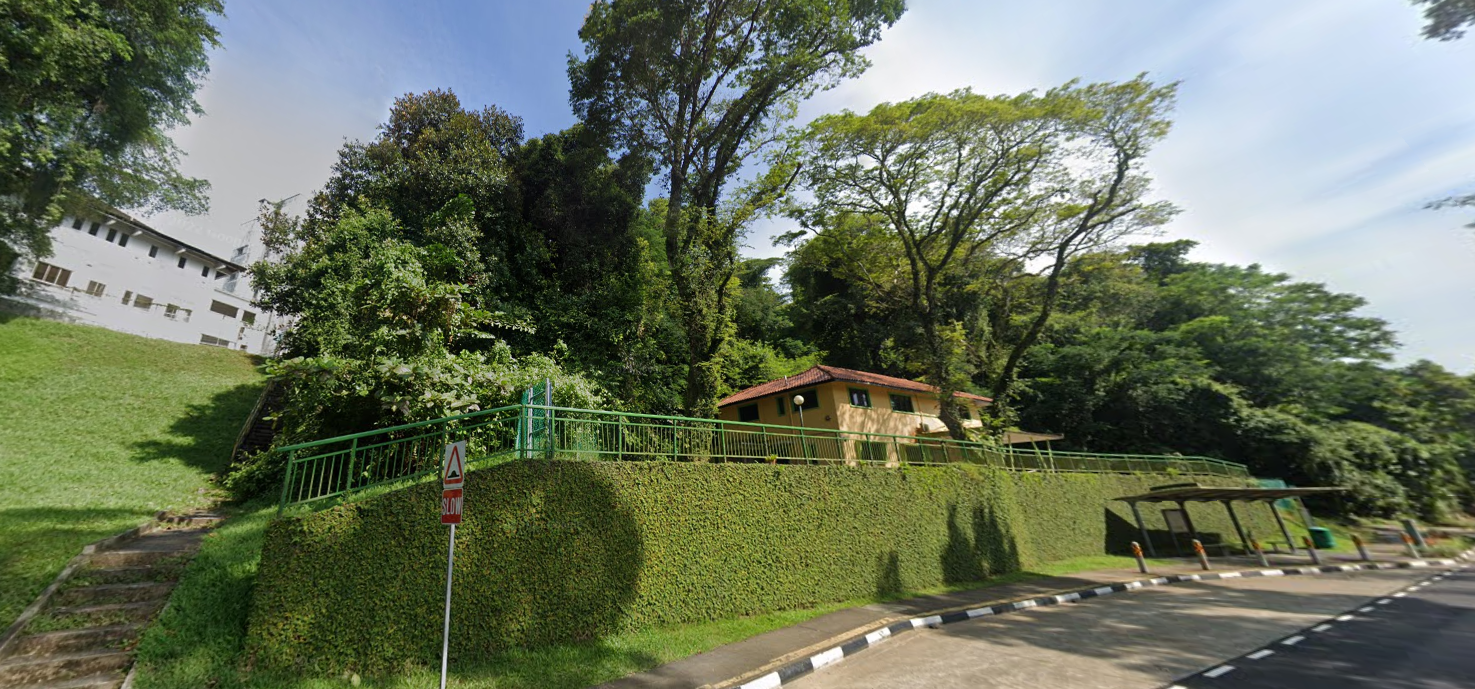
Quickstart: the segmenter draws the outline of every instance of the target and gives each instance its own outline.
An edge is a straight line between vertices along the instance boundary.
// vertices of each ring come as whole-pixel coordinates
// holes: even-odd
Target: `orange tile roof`
[[[718,402],[718,406],[722,407],[787,391],[834,381],[852,382],[923,393],[938,393],[938,387],[928,384],[896,377],[824,365],[818,365],[796,375],[773,380],[738,392]],[[956,397],[991,403],[991,398],[960,391],[953,393]]]

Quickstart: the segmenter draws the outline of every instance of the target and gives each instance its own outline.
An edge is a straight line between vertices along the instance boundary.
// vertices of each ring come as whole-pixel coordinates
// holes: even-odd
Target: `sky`
[[[1400,335],[1399,363],[1427,358],[1464,373],[1475,372],[1475,236],[1475,211],[1427,210],[1428,201],[1475,189],[1475,37],[1444,43],[1421,40],[1419,12],[1402,0],[1329,0],[1206,2],[1199,0],[1043,0],[1036,2],[912,0],[907,14],[865,53],[873,65],[865,74],[817,96],[801,108],[800,121],[844,109],[864,112],[878,103],[967,87],[988,94],[1048,89],[1070,80],[1121,81],[1146,72],[1155,82],[1181,81],[1174,131],[1149,157],[1158,195],[1184,209],[1158,238],[1197,240],[1196,260],[1264,266],[1368,299],[1365,314],[1386,319]],[[173,135],[187,155],[182,170],[213,182],[211,212],[204,216],[161,215],[149,220],[157,228],[223,253],[242,243],[260,200],[311,194],[323,184],[343,141],[372,138],[396,96],[438,88],[451,88],[469,109],[493,104],[523,118],[529,137],[572,125],[565,68],[588,4],[576,0],[399,2],[387,0],[253,0],[227,3],[227,17],[218,22],[223,48],[212,53],[210,77],[198,95],[207,114]],[[771,236],[792,228],[783,220],[758,223],[744,242],[747,256],[780,256]]]

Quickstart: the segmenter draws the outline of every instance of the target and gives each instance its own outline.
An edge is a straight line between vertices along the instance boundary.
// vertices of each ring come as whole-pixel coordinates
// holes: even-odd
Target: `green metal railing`
[[[1014,471],[1118,473],[1158,473],[1249,478],[1245,465],[1206,457],[1105,454],[1045,451],[946,439],[808,428],[522,404],[278,448],[274,452],[286,455],[286,472],[280,500],[281,507],[331,498],[393,482],[416,480],[438,471],[445,443],[466,439],[472,466],[533,457],[613,461],[769,462],[795,464],[941,465],[967,463]]]

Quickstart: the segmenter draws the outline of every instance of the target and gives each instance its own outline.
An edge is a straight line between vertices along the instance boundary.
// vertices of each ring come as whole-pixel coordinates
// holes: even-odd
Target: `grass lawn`
[[[0,314],[0,628],[8,626],[83,546],[145,522],[158,510],[187,508],[206,502],[210,475],[224,466],[237,435],[264,382],[251,356],[223,349],[153,340],[102,329]]]

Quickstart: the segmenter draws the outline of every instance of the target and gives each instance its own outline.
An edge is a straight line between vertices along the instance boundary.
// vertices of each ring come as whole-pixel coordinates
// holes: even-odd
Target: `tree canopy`
[[[894,23],[904,10],[902,0],[722,0],[615,0],[594,2],[580,32],[585,56],[570,58],[571,101],[582,120],[630,150],[650,154],[663,176],[666,194],[661,228],[678,322],[685,333],[687,378],[681,409],[692,415],[712,415],[720,388],[720,355],[731,330],[731,306],[726,288],[738,267],[737,239],[751,219],[778,201],[792,177],[782,165],[757,174],[751,183],[732,189],[737,174],[780,135],[779,124],[792,116],[799,100],[859,73],[868,65],[858,50],[878,40],[881,29]]]
[[[96,201],[123,209],[205,211],[208,182],[183,176],[177,168],[180,153],[167,134],[170,129],[187,123],[190,116],[203,113],[193,96],[208,69],[207,50],[218,45],[218,32],[210,21],[224,10],[220,0],[82,0],[71,2],[48,0],[10,0],[0,4],[0,293],[11,289],[9,269],[20,256],[36,258],[50,255],[49,231],[65,213]]]

